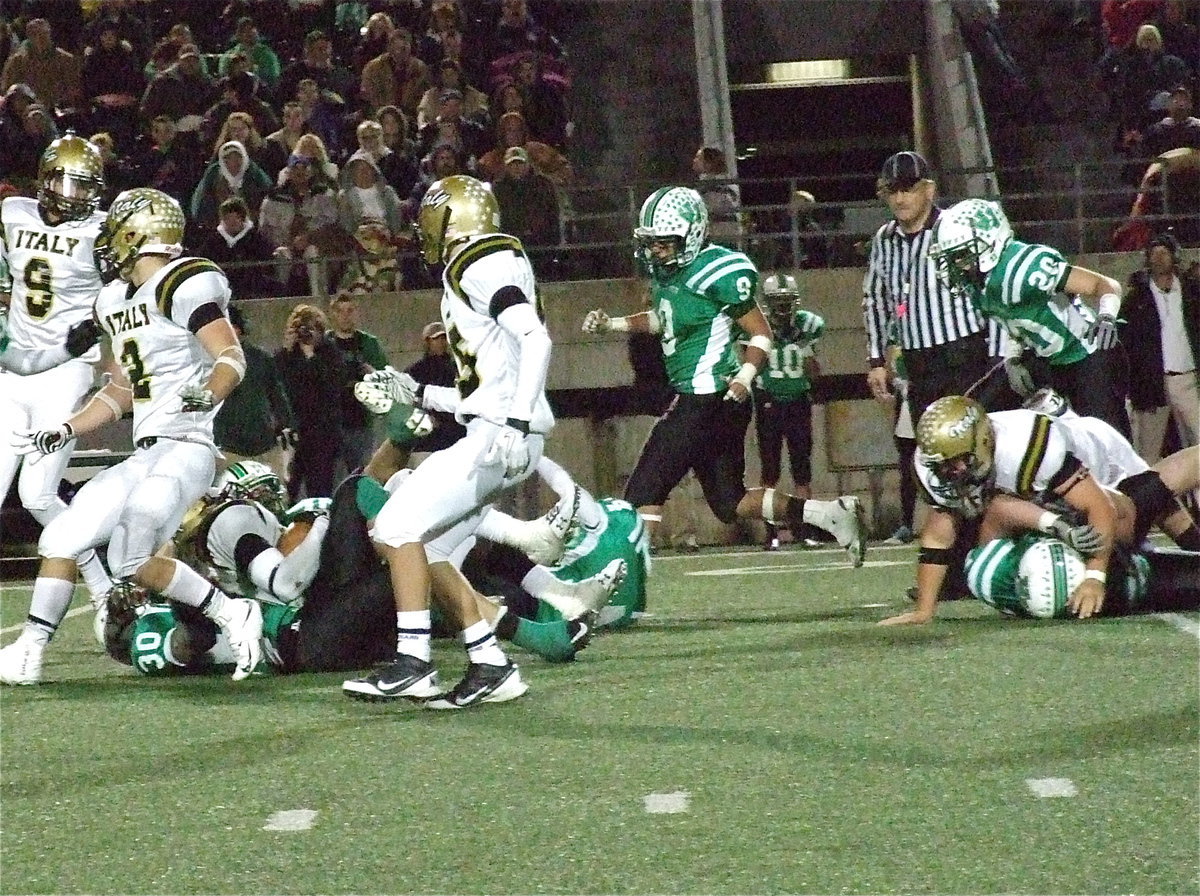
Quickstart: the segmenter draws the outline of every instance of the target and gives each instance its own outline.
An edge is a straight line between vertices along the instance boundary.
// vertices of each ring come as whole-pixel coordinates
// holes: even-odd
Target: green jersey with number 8
[[[756,306],[758,270],[745,254],[710,243],[702,249],[693,261],[676,272],[653,279],[652,306],[661,324],[661,343],[668,377],[674,391],[685,394],[712,394],[726,391],[728,379],[737,373],[741,363],[734,348],[740,331],[735,322]]]

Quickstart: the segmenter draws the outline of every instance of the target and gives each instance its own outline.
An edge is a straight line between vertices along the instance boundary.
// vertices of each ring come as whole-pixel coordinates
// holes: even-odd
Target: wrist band
[[[630,328],[628,318],[624,316],[620,316],[610,318],[609,323],[609,330],[615,332],[628,332]]]
[[[755,376],[757,375],[757,368],[753,363],[745,362],[741,366],[737,374],[731,379],[731,383],[735,382],[739,383],[748,391],[750,390]]]
[[[1085,572],[1084,577],[1085,580],[1095,580],[1102,584],[1105,584],[1107,579],[1106,572],[1101,570],[1092,570],[1090,569]]]
[[[1050,511],[1043,512],[1038,520],[1037,527],[1038,531],[1049,534],[1054,532],[1054,525],[1059,519],[1058,515]]]
[[[1098,310],[1100,315],[1106,315],[1112,317],[1116,317],[1120,310],[1121,302],[1121,297],[1112,293],[1107,293],[1099,297],[1098,304]]]

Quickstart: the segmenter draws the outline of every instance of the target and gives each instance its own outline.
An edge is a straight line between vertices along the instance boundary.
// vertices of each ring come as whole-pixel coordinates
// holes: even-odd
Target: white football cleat
[[[846,549],[854,568],[862,567],[864,561],[867,544],[867,531],[864,508],[860,499],[855,496],[843,496],[834,501],[831,509],[828,530],[835,538],[840,546]]]
[[[106,600],[101,600],[99,604],[95,607],[95,611],[93,619],[93,633],[95,638],[101,647],[105,647],[106,643],[105,631],[108,617],[108,608]]]
[[[576,484],[571,495],[561,500],[543,516],[531,521],[519,521],[513,534],[515,546],[524,552],[534,563],[544,566],[553,566],[561,560],[565,549],[565,545],[575,524],[580,504],[582,491]]]
[[[628,573],[628,565],[625,560],[615,559],[595,575],[576,583],[561,582],[537,597],[556,609],[566,620],[576,619],[587,614],[596,613],[608,603],[615,591],[621,587]]]
[[[45,648],[45,644],[34,641],[22,635],[17,640],[0,650],[0,683],[8,685],[34,685],[40,681],[43,655]]]
[[[240,681],[250,676],[262,659],[262,651],[261,642],[263,621],[261,609],[257,602],[251,599],[226,597],[225,607],[214,619],[227,639],[236,661],[236,668],[232,676],[234,681]]]

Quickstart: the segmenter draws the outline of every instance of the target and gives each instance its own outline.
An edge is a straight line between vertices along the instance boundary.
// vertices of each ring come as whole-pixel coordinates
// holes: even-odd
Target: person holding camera
[[[288,485],[289,498],[294,502],[301,497],[326,497],[332,495],[335,463],[341,448],[341,396],[344,389],[351,388],[346,375],[348,368],[345,357],[328,336],[328,322],[323,310],[309,304],[299,304],[292,309],[285,328],[282,347],[274,356],[296,419],[297,440]]]

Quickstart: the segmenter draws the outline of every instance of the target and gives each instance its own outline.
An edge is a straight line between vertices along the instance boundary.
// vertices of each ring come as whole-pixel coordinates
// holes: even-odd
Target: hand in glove
[[[516,421],[510,418],[497,432],[493,441],[483,458],[483,464],[488,465],[498,464],[503,466],[506,478],[513,478],[525,472],[530,467],[531,457],[527,442],[528,424],[523,421]]]
[[[1004,363],[1004,368],[1011,389],[1023,398],[1027,398],[1034,394],[1037,387],[1031,374],[1020,358],[1005,358]]]
[[[396,369],[387,365],[383,369],[370,372],[364,378],[362,382],[381,387],[381,392],[395,402],[406,404],[416,404],[415,397],[420,384],[408,373]]]
[[[1099,314],[1084,333],[1084,339],[1093,341],[1098,349],[1103,350],[1110,349],[1116,346],[1118,342],[1117,326],[1115,317],[1109,314]]]
[[[215,399],[212,391],[199,384],[189,384],[180,390],[181,408],[181,413],[206,412],[212,410],[215,404]]]
[[[802,309],[797,311],[794,318],[796,330],[800,337],[797,341],[802,347],[819,338],[824,328],[824,319],[819,315],[807,310]]]
[[[71,357],[80,357],[97,344],[103,331],[93,318],[88,317],[71,326],[68,330],[65,343],[66,348]]]
[[[62,449],[76,436],[70,424],[65,423],[56,428],[43,430],[18,430],[13,433],[12,446],[19,455],[27,455],[36,452],[47,455]]]
[[[588,312],[583,321],[582,328],[582,332],[595,334],[608,332],[612,329],[610,316],[604,311],[600,309],[596,309]]]
[[[1104,548],[1104,540],[1100,533],[1090,524],[1074,526],[1066,519],[1060,517],[1052,524],[1051,534],[1078,552],[1086,556],[1092,556]]]

